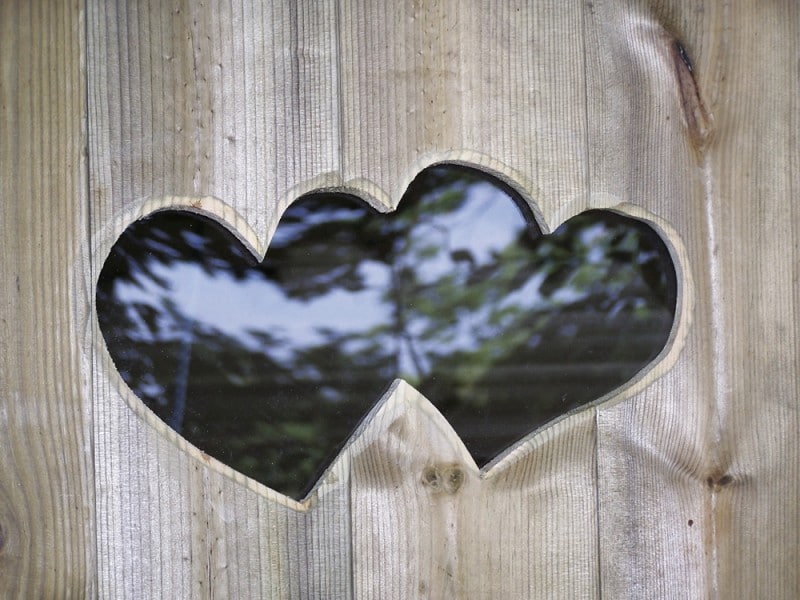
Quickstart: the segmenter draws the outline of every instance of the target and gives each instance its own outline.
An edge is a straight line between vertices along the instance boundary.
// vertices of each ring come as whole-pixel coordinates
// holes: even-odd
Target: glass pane
[[[487,462],[508,445],[554,417],[599,397],[628,380],[663,349],[674,317],[676,276],[663,241],[645,224],[608,212],[591,211],[573,218],[548,237],[540,235],[523,203],[489,176],[461,167],[439,166],[423,171],[410,187],[396,212],[384,215],[352,197],[321,193],[300,198],[287,209],[260,265],[229,232],[211,220],[185,212],[160,212],[132,224],[117,242],[103,268],[97,290],[98,317],[107,345],[123,378],[152,410],[195,445],[241,472],[297,498],[396,376],[406,379],[434,403],[452,423],[480,465]]]

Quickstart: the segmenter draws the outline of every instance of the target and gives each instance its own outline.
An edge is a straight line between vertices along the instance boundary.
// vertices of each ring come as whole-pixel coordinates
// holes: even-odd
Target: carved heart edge
[[[463,466],[470,480],[491,480],[537,450],[555,430],[564,431],[584,420],[600,407],[607,408],[635,397],[670,370],[676,363],[686,340],[691,324],[694,301],[694,284],[688,265],[686,250],[676,230],[658,216],[634,204],[621,203],[607,207],[605,197],[602,206],[584,208],[609,210],[646,223],[663,239],[676,272],[677,296],[674,321],[667,341],[661,352],[632,379],[601,397],[562,415],[536,429],[503,451],[480,470],[460,437],[434,405],[406,382],[397,379],[362,420],[336,457],[318,479],[304,499],[298,501],[252,479],[199,449],[157,417],[130,388],[116,369],[100,330],[97,318],[94,293],[101,268],[96,268],[91,284],[93,309],[93,357],[88,358],[100,367],[95,370],[95,386],[116,391],[132,411],[160,435],[194,460],[273,502],[301,512],[311,510],[329,493],[348,483],[350,458],[381,436],[391,435],[400,413],[425,421],[451,446],[446,453]],[[197,213],[212,219],[230,231],[259,261],[263,260],[271,236],[289,202],[281,207],[264,243],[250,226],[247,220],[230,205],[214,197],[166,196],[142,200],[115,218],[94,237],[92,246],[95,250],[94,264],[101,267],[110,253],[114,243],[131,223],[155,212],[165,210],[182,210]],[[573,215],[567,213],[557,224],[542,223],[541,211],[522,193],[543,232],[550,232]],[[349,188],[326,188],[309,191],[343,191],[364,200],[364,194]],[[380,206],[372,197],[370,204]]]

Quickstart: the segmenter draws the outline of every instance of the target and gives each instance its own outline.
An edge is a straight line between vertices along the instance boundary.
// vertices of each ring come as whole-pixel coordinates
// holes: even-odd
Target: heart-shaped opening
[[[676,275],[668,250],[658,234],[645,223],[607,211],[589,211],[567,221],[554,233],[542,237],[525,203],[495,179],[470,169],[442,164],[425,170],[415,179],[395,212],[383,215],[356,198],[328,193],[303,196],[286,209],[261,265],[226,229],[210,219],[182,211],[161,211],[131,224],[114,246],[100,274],[97,290],[98,318],[108,349],[123,379],[156,414],[193,444],[239,471],[290,496],[299,497],[392,380],[400,376],[416,387],[441,410],[481,465],[510,444],[555,417],[599,397],[628,381],[663,349],[672,326],[676,302]]]

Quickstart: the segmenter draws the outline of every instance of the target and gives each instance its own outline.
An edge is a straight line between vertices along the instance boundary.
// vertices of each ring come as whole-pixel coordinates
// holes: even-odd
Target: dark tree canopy
[[[524,204],[490,177],[461,167],[439,166],[421,172],[394,213],[383,216],[356,199],[331,193],[301,197],[286,210],[261,265],[228,231],[210,220],[184,212],[160,212],[132,224],[118,241],[103,268],[96,293],[100,326],[122,377],[152,410],[197,446],[235,468],[287,494],[299,496],[321,466],[339,449],[354,426],[396,376],[405,378],[441,409],[481,465],[509,444],[558,415],[597,398],[628,380],[663,349],[673,320],[676,294],[675,272],[663,242],[649,226],[610,212],[591,211],[573,218],[549,236],[541,236]],[[186,277],[179,268],[195,264],[209,279],[226,280],[231,289],[229,311],[239,311],[236,286],[264,290],[259,309],[273,325],[235,332],[188,313],[178,302]]]

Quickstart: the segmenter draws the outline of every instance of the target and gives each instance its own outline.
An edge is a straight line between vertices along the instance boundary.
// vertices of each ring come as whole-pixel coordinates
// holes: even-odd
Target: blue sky
[[[256,278],[236,280],[226,274],[207,275],[200,267],[184,263],[175,263],[168,266],[158,264],[154,269],[159,276],[171,283],[172,289],[166,291],[154,282],[146,281],[143,289],[130,284],[118,283],[115,292],[125,302],[140,302],[158,306],[161,296],[167,296],[189,317],[247,341],[247,330],[266,331],[294,341],[302,345],[320,340],[317,329],[324,327],[345,331],[362,330],[389,321],[389,306],[381,302],[381,294],[389,282],[385,267],[364,261],[359,268],[369,287],[361,292],[351,292],[335,289],[326,295],[305,301],[286,298],[280,288],[271,282]],[[518,207],[504,192],[487,182],[481,182],[469,186],[465,204],[457,211],[437,217],[434,227],[421,227],[414,234],[429,237],[434,242],[455,249],[468,247],[479,264],[488,259],[492,250],[499,250],[511,241],[525,221]],[[435,279],[454,267],[448,252],[443,251],[438,256],[426,261],[419,275],[424,280]],[[525,287],[532,300],[538,297],[535,285]]]

